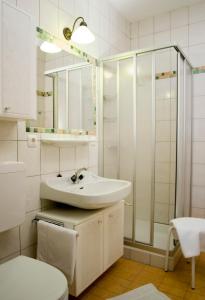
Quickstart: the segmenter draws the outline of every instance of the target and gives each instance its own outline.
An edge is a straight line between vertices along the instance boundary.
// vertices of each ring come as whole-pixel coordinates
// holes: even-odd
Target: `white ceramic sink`
[[[110,206],[128,196],[131,190],[131,182],[122,180],[109,179],[97,176],[89,172],[85,171],[83,172],[84,178],[79,183],[75,184],[70,180],[70,177],[64,177],[58,178],[46,179],[41,182],[41,198],[63,203],[71,205],[77,207],[85,209],[96,209]]]

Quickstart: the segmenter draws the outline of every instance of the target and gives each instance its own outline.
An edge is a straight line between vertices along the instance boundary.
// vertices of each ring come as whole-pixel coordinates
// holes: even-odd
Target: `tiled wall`
[[[0,161],[13,160],[25,161],[27,168],[27,189],[26,220],[21,226],[0,234],[0,262],[20,253],[32,256],[35,252],[35,246],[36,241],[35,226],[31,221],[39,210],[47,204],[45,202],[41,203],[39,195],[41,178],[45,176],[56,175],[59,171],[64,172],[84,166],[95,172],[97,171],[97,143],[93,143],[88,146],[82,146],[59,149],[51,146],[42,145],[38,139],[37,148],[29,148],[27,142],[27,136],[25,132],[25,123],[21,122],[17,123],[0,121]],[[84,16],[89,26],[96,35],[96,42],[86,48],[93,55],[97,57],[129,50],[130,46],[129,31],[129,23],[124,19],[111,7],[107,1],[85,0],[28,0],[7,0],[35,16],[38,25],[49,32],[62,38],[62,30],[64,26],[71,25],[75,17]]]
[[[160,15],[154,16],[133,24],[131,30],[131,49],[151,47],[163,45],[167,43],[176,43],[181,46],[185,53],[189,58],[194,67],[205,66],[205,1],[201,1],[200,3],[173,11]],[[192,216],[205,217],[205,73],[194,74],[193,121],[193,167],[192,190]]]

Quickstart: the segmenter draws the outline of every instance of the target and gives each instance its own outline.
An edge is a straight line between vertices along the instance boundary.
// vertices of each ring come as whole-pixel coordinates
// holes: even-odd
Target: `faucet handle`
[[[76,182],[77,178],[76,174],[75,174],[71,176],[71,180],[74,184]]]
[[[78,178],[80,180],[82,180],[84,177],[83,173],[82,175],[81,173]]]

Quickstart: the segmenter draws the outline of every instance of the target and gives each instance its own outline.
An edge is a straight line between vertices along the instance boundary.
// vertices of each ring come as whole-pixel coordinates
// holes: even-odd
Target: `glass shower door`
[[[153,75],[152,77],[153,69],[153,55],[152,53],[137,55],[137,63],[136,98],[136,163],[135,195],[135,241],[147,244],[151,244],[152,234],[153,194],[154,166],[153,167],[154,143],[154,136],[155,106],[153,99]]]

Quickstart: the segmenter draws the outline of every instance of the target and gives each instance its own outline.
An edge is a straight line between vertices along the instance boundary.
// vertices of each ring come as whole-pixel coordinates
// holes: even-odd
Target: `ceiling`
[[[144,19],[144,18],[162,13],[182,7],[200,2],[200,0],[109,0],[112,4],[125,18],[131,22]]]

